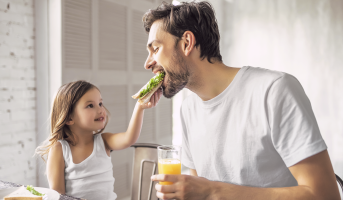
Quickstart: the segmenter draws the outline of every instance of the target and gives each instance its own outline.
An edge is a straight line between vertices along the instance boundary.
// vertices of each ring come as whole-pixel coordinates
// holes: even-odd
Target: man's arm
[[[204,178],[184,175],[156,175],[152,177],[152,180],[157,181],[170,181],[175,183],[172,185],[163,185],[156,184],[157,197],[164,199],[195,200],[219,199],[232,200],[238,199],[243,200],[263,200],[267,199],[290,200],[288,199],[297,200],[339,200],[340,197],[335,177],[328,153],[326,150],[300,162],[289,168],[291,172],[298,182],[298,186],[278,188],[263,188],[242,186],[219,182],[213,182]]]
[[[318,199],[340,199],[339,189],[336,182],[336,178],[334,172],[327,150],[325,150],[296,164],[296,165],[289,167],[289,169],[297,181],[299,186],[306,186],[310,188],[314,194]]]

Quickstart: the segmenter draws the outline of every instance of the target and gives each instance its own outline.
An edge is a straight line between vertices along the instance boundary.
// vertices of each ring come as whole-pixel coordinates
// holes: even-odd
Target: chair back
[[[343,180],[336,174],[335,173],[336,179],[337,181],[341,188],[340,187],[341,191],[340,194],[342,194],[343,194]],[[341,195],[341,199],[343,199],[343,196]]]
[[[131,146],[131,147],[135,148],[134,155],[133,169],[132,180],[132,187],[131,200],[159,200],[156,196],[156,191],[155,186],[156,182],[151,182],[151,176],[158,173],[158,161],[157,150],[158,144],[142,143],[137,143]]]

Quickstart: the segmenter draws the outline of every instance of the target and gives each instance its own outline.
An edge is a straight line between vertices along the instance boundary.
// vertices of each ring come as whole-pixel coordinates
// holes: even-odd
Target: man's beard
[[[168,75],[168,78],[165,86],[162,86],[163,90],[163,95],[167,98],[171,98],[186,86],[188,82],[189,75],[188,66],[184,61],[178,50],[175,47],[175,51],[173,53],[169,67],[175,68],[177,72],[173,72],[166,70],[166,74]]]

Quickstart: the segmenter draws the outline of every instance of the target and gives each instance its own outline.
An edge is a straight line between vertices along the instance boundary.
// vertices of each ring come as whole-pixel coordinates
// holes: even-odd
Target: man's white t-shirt
[[[196,170],[199,176],[204,177],[210,180],[231,183],[239,185],[262,187],[279,187],[296,186],[297,182],[288,168],[304,159],[316,154],[328,148],[321,136],[310,102],[298,80],[294,77],[286,73],[251,67],[243,67],[239,71],[232,82],[221,94],[210,100],[204,101],[195,94],[190,95],[182,104],[181,115],[183,134],[183,145],[182,162],[185,166]]]

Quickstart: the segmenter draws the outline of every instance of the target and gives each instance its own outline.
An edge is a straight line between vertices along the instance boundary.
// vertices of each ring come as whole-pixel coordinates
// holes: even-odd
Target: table
[[[22,185],[14,183],[4,181],[0,180],[0,190],[3,189],[11,188],[16,187],[21,187]],[[81,198],[77,198],[66,195],[60,195],[60,196],[59,200],[82,200]]]

